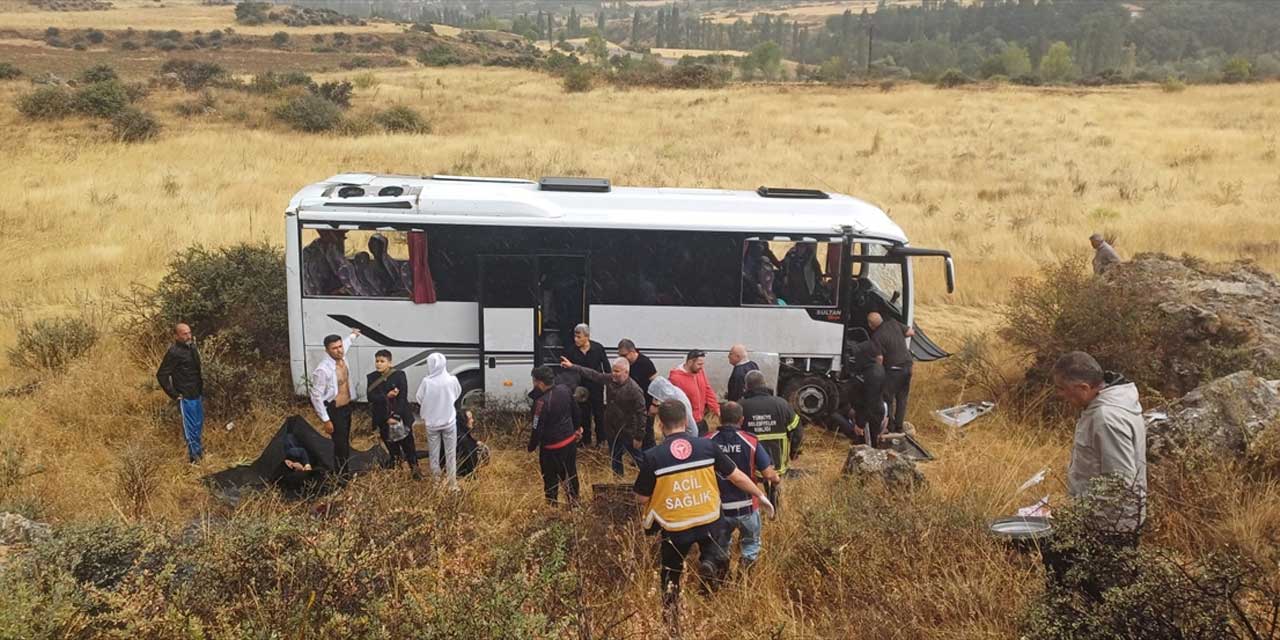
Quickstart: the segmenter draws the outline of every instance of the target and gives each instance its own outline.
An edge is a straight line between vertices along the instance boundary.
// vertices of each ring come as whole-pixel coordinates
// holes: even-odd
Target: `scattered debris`
[[[1017,516],[1022,517],[1038,517],[1047,518],[1051,517],[1049,506],[1050,495],[1046,495],[1034,504],[1017,509]]]
[[[842,475],[851,475],[864,482],[871,477],[880,477],[886,486],[892,489],[913,489],[923,487],[926,478],[917,468],[913,460],[892,450],[874,449],[864,445],[855,445],[850,449],[842,471]]]
[[[966,403],[934,411],[933,415],[942,422],[953,427],[962,427],[994,410],[996,406],[994,402],[986,401]]]
[[[0,544],[7,545],[32,543],[48,537],[51,533],[50,525],[33,521],[17,513],[5,512],[0,514]]]
[[[909,433],[888,433],[881,436],[881,442],[887,444],[888,448],[908,458],[920,461],[930,461],[936,458],[918,441]]]
[[[1016,494],[1020,494],[1028,489],[1041,483],[1044,481],[1051,469],[1050,467],[1044,467],[1029,478],[1017,489]]]
[[[1147,412],[1148,457],[1153,460],[1168,456],[1175,456],[1192,448],[1208,447],[1215,452],[1239,458],[1245,457],[1262,432],[1268,429],[1280,429],[1280,391],[1275,383],[1270,383],[1249,371],[1241,371],[1203,384],[1162,410]]]

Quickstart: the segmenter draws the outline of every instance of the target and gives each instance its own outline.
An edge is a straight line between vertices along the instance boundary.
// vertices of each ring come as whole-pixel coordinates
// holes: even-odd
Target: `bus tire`
[[[809,423],[825,424],[827,416],[835,411],[839,400],[839,391],[835,383],[824,377],[814,375],[792,378],[786,385],[782,397],[786,398],[796,412]]]
[[[479,371],[467,371],[458,376],[462,391],[460,398],[460,407],[464,410],[482,409],[485,405],[485,397],[483,387],[483,373]]]

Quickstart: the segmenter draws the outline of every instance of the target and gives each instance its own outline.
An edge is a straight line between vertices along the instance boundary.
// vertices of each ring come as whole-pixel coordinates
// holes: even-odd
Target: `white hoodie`
[[[415,399],[420,406],[420,415],[428,430],[439,431],[456,428],[456,415],[455,404],[462,393],[461,387],[457,377],[448,373],[446,356],[439,353],[431,353],[427,360],[427,374],[416,391]]]
[[[660,402],[672,400],[679,400],[685,407],[687,416],[686,425],[686,431],[691,437],[696,439],[698,435],[696,422],[692,419],[693,413],[692,408],[687,395],[667,379],[661,376],[656,376],[651,380],[648,392],[652,397]]]

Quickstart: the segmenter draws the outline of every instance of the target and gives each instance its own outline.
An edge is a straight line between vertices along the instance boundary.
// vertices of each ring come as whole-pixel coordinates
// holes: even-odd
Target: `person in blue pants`
[[[190,327],[184,323],[178,323],[174,329],[175,340],[166,353],[156,373],[156,378],[160,386],[170,398],[178,401],[182,416],[183,434],[187,444],[189,462],[196,465],[203,457],[202,435],[204,420],[203,383],[200,356]]]

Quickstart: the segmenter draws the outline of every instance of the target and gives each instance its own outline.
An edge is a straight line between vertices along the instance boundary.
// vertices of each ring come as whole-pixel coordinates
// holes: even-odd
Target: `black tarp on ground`
[[[273,486],[279,487],[289,499],[299,499],[327,493],[337,486],[334,476],[335,467],[333,442],[319,433],[302,417],[295,415],[288,417],[257,459],[251,464],[237,466],[206,476],[204,482],[216,496],[234,505],[245,490]],[[361,473],[384,466],[390,456],[380,443],[367,451],[353,450],[347,466],[348,473]],[[290,471],[284,464],[286,435],[290,435],[308,454],[313,470],[309,472]]]

